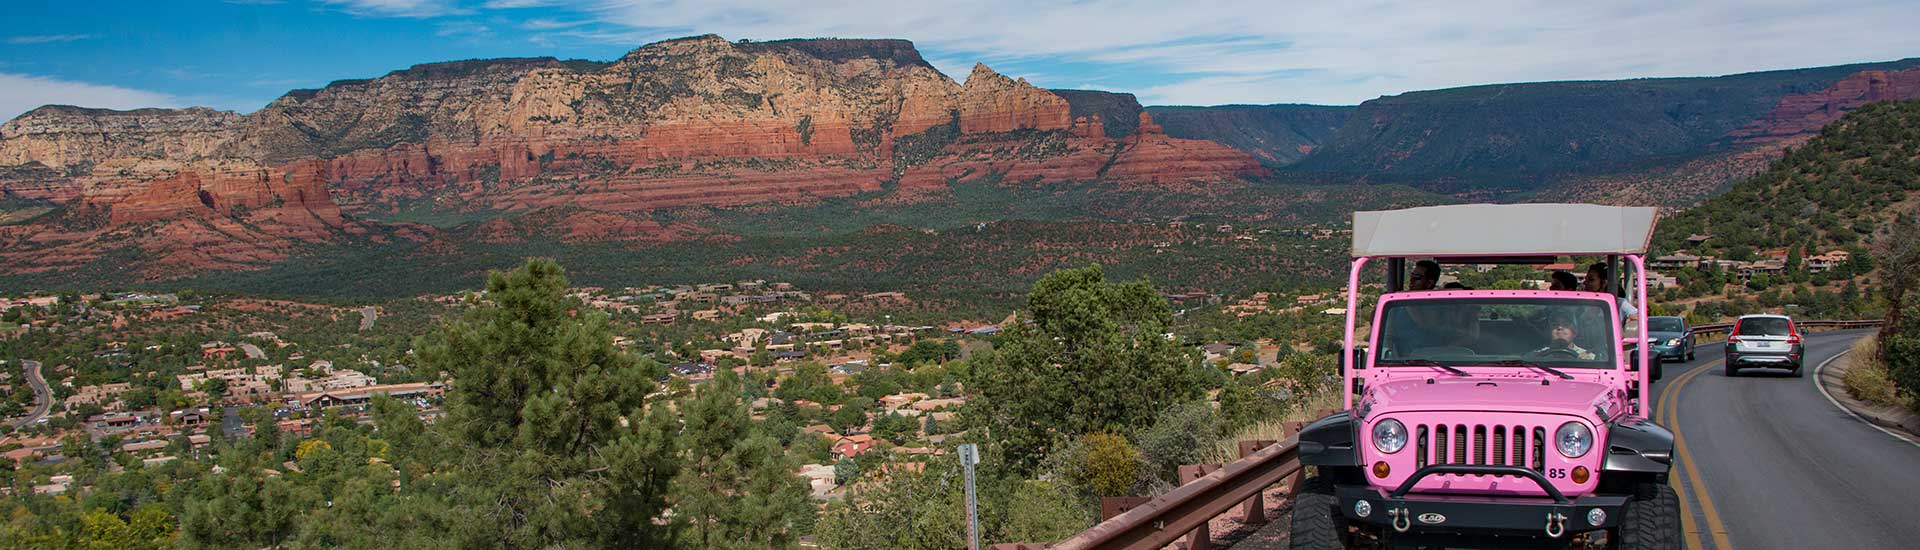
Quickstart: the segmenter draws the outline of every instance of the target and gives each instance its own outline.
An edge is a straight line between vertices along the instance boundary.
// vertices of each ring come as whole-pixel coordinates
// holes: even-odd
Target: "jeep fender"
[[[1360,466],[1360,458],[1355,446],[1357,439],[1357,425],[1349,412],[1341,411],[1307,424],[1298,435],[1299,453],[1301,464],[1313,466]]]
[[[1609,425],[1607,452],[1602,472],[1665,474],[1671,469],[1674,444],[1674,438],[1671,431],[1644,418],[1626,418]]]

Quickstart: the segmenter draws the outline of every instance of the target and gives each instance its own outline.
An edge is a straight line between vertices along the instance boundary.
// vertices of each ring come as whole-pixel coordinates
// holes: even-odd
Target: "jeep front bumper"
[[[1465,535],[1502,534],[1539,536],[1558,538],[1570,534],[1616,527],[1629,495],[1592,495],[1566,498],[1537,473],[1523,468],[1504,466],[1435,465],[1423,468],[1393,492],[1366,485],[1335,485],[1335,492],[1342,514],[1350,521],[1378,526],[1402,533],[1461,534]],[[1407,494],[1418,480],[1434,474],[1466,474],[1516,476],[1530,479],[1546,489],[1547,497],[1480,495]],[[1369,511],[1364,517],[1357,512],[1360,508]]]

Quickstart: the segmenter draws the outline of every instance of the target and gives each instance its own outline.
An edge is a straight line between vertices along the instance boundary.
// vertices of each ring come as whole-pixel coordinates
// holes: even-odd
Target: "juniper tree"
[[[1128,432],[1151,423],[1155,415],[1172,404],[1199,398],[1201,373],[1194,358],[1168,337],[1173,318],[1171,307],[1147,282],[1108,283],[1099,265],[1052,272],[1035,284],[1027,300],[1027,315],[1006,327],[1001,345],[992,352],[976,356],[968,386],[979,390],[979,396],[966,412],[987,427],[986,440],[1001,447],[1017,471],[1032,471],[1058,440],[1100,431]]]

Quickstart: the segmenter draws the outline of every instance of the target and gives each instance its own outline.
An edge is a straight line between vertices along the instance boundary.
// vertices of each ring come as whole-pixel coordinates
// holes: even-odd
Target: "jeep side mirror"
[[[1355,348],[1352,353],[1347,362],[1341,364],[1342,373],[1344,374],[1350,365],[1355,370],[1364,369],[1367,359],[1367,348]]]
[[[1663,363],[1662,359],[1657,355],[1650,354],[1649,359],[1651,366],[1649,372],[1649,381],[1658,381],[1662,378]],[[1639,355],[1636,351],[1628,354],[1628,371],[1640,371]]]

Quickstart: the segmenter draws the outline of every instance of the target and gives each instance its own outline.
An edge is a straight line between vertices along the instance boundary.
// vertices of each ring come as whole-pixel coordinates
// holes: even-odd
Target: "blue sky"
[[[1703,75],[1920,57],[1920,0],[1525,2],[1462,2],[1225,0],[1184,2],[995,0],[853,1],[811,0],[102,0],[93,2],[9,0],[0,29],[0,121],[47,102],[116,108],[201,105],[250,113],[291,88],[317,87],[335,79],[372,77],[417,63],[502,56],[545,56],[609,60],[653,40],[713,32],[728,38],[879,37],[912,39],[933,64],[959,80],[976,61],[1047,87],[1104,89],[1137,93],[1148,104],[1301,103],[1348,104],[1405,91],[1497,82]]]

